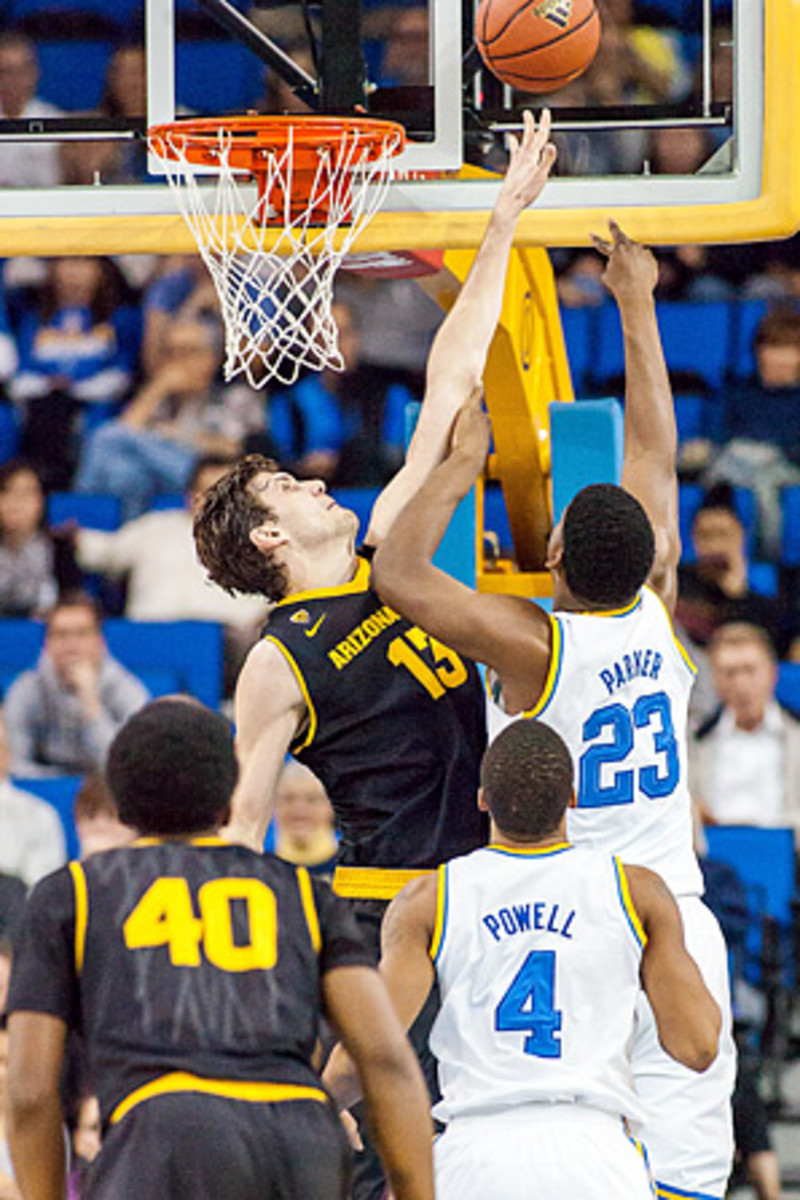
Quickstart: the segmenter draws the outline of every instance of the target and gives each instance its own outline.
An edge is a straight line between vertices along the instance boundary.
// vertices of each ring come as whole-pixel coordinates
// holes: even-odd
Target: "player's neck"
[[[350,582],[354,577],[357,567],[357,559],[352,542],[348,539],[317,547],[297,556],[290,569],[291,593],[335,587]]]
[[[513,836],[501,830],[492,821],[491,826],[490,841],[491,845],[512,849],[545,849],[563,844],[568,841],[566,823],[562,822],[557,829],[541,837],[526,838],[519,836]]]

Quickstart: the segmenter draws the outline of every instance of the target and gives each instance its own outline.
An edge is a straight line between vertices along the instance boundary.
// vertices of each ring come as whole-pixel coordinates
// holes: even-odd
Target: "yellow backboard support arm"
[[[486,401],[492,422],[494,450],[490,463],[490,475],[501,482],[513,538],[518,569],[488,569],[484,556],[482,485],[478,493],[476,541],[477,583],[479,590],[536,596],[549,595],[549,576],[544,569],[547,541],[551,525],[549,403],[553,400],[572,400],[573,391],[559,315],[554,278],[548,255],[542,248],[514,248],[509,261],[500,321],[489,352],[484,378]],[[445,254],[444,271],[425,286],[444,308],[450,308],[475,256],[469,251],[450,251]]]

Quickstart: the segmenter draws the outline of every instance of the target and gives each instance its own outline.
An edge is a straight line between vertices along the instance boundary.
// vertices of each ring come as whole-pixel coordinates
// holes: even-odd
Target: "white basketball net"
[[[214,183],[210,183],[207,166],[200,167],[185,156],[187,138],[177,130],[166,135],[167,151],[151,138],[150,149],[160,158],[182,214],[192,232],[217,290],[225,329],[225,379],[229,382],[241,373],[257,389],[273,379],[286,386],[294,383],[302,369],[344,368],[332,308],[334,276],[350,246],[381,205],[392,177],[392,157],[399,149],[399,136],[388,133],[378,154],[354,128],[342,132],[334,142],[320,148],[308,201],[300,212],[291,213],[294,131],[290,129],[285,150],[266,152],[258,168],[266,174],[262,198],[249,176],[227,162],[234,135],[220,129]],[[321,205],[326,211],[323,225],[310,223]],[[258,218],[265,211],[281,221],[268,225]]]

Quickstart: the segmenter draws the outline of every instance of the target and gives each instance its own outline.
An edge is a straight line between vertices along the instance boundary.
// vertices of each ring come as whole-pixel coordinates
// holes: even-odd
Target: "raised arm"
[[[685,948],[681,916],[672,894],[658,875],[646,868],[626,866],[632,901],[647,935],[647,943],[642,957],[641,978],[655,1017],[660,1042],[666,1052],[692,1070],[702,1072],[710,1066],[717,1054],[721,1017],[719,1008],[704,982],[698,967]]]
[[[272,642],[262,640],[251,650],[239,677],[236,693],[236,749],[240,771],[238,783],[233,796],[230,821],[223,832],[227,840],[242,843],[260,852],[273,810],[275,787],[291,742],[306,716],[306,707],[300,688],[284,656]]]
[[[616,223],[609,221],[611,241],[594,236],[595,247],[609,260],[602,280],[617,300],[623,330],[626,371],[625,398],[625,444],[621,485],[639,500],[650,518],[656,538],[656,556],[649,583],[658,593],[671,613],[674,609],[677,590],[677,567],[680,556],[676,468],[677,437],[672,393],[657,324],[654,294],[658,273],[657,261],[648,249],[628,239]]]
[[[481,394],[476,389],[458,415],[448,456],[401,512],[374,557],[372,584],[387,603],[440,641],[464,655],[492,667],[502,679],[506,708],[511,714],[530,708],[540,696],[546,679],[551,653],[551,621],[539,606],[517,597],[478,594],[435,567],[431,561],[454,511],[483,469],[488,445],[488,420],[481,408]]]
[[[549,141],[550,115],[546,109],[537,128],[532,113],[525,112],[522,141],[510,140],[510,162],[482,242],[458,298],[437,333],[428,359],[424,403],[404,466],[379,496],[374,508],[366,538],[368,545],[378,545],[409,498],[418,490],[445,453],[453,420],[460,406],[475,388],[480,386],[488,351],[500,316],[507,264],[517,220],[523,210],[534,202],[543,188],[557,153]]]

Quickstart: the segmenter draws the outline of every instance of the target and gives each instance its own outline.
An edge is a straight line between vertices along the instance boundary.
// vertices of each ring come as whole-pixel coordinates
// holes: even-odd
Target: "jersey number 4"
[[[495,1029],[500,1032],[527,1031],[528,1035],[524,1040],[523,1049],[526,1054],[544,1058],[560,1058],[562,1051],[560,1038],[556,1036],[561,1029],[563,1015],[555,1007],[555,951],[532,951],[527,956],[495,1010]]]
[[[669,697],[663,692],[638,697],[631,710],[621,703],[611,704],[595,711],[585,723],[582,731],[584,743],[591,743],[579,758],[578,807],[588,808],[632,803],[637,789],[650,799],[664,798],[673,792],[679,781],[680,769],[677,741],[674,732]],[[655,759],[650,764],[640,767],[635,771],[624,764],[634,749],[637,730],[651,738]]]
[[[205,883],[198,889],[197,898],[200,914],[196,916],[188,883],[181,877],[159,877],[151,884],[123,924],[123,936],[128,950],[166,946],[172,966],[197,967],[201,966],[201,946],[208,962],[222,971],[235,972],[273,968],[277,960],[277,907],[274,892],[260,880],[239,877],[219,878]],[[243,904],[246,917],[247,941],[237,939],[234,932],[232,905],[235,901]]]

